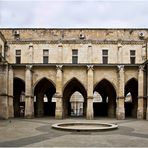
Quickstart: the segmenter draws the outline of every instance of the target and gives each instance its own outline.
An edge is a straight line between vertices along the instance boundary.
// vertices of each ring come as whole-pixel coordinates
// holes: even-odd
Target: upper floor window
[[[21,62],[21,50],[16,50],[16,64],[20,64]]]
[[[130,50],[130,62],[131,64],[135,64],[135,50]]]
[[[78,50],[77,49],[73,49],[72,52],[72,62],[73,64],[77,64],[78,62]]]
[[[108,62],[108,50],[102,50],[102,62],[103,64],[107,64]]]
[[[44,49],[46,50],[43,50],[43,63],[46,64],[48,63],[49,50],[48,49]]]

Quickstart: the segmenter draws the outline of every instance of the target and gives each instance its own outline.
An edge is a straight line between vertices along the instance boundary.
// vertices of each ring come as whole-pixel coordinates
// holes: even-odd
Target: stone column
[[[32,118],[34,115],[34,100],[32,94],[32,72],[31,68],[32,70],[32,65],[26,65],[25,78],[25,117],[28,118]]]
[[[29,59],[28,63],[33,63],[33,44],[31,42],[29,45],[29,51],[28,49],[29,54],[29,58],[28,61]]]
[[[13,75],[13,70],[12,66],[9,66],[9,70],[8,73],[9,71],[8,82],[8,101],[9,111],[9,115],[10,119],[12,117],[14,117],[14,113],[13,100],[13,83],[14,75],[13,77],[14,73]]]
[[[122,54],[122,46],[121,41],[118,41],[117,47],[118,49],[117,62],[118,63],[122,63],[123,62],[122,57],[123,59]]]
[[[91,64],[92,62],[93,53],[91,52],[93,52],[92,47],[92,45],[90,43],[88,46],[87,55],[88,63]]]
[[[58,59],[57,58],[58,63],[63,63],[63,47],[62,43],[59,43],[58,46],[58,51],[57,49],[58,52],[57,54],[58,56],[57,55]]]
[[[89,119],[93,119],[94,115],[93,110],[93,72],[94,68],[93,70],[93,65],[87,65],[87,71],[88,69],[87,74],[87,109],[86,118]]]
[[[0,87],[1,85],[0,94],[0,119],[8,119],[9,115],[8,104],[8,65],[3,65],[5,64],[1,65],[0,66]]]
[[[62,92],[62,79],[63,75],[62,70],[63,65],[56,65],[57,72],[56,75],[56,105],[55,118],[58,119],[62,119],[63,117],[63,107]]]
[[[139,67],[138,78],[138,102],[137,117],[139,119],[143,119],[144,117],[144,65],[140,65]]]
[[[125,119],[125,112],[124,103],[125,99],[124,94],[124,84],[125,86],[124,77],[124,65],[118,65],[118,91],[117,104],[116,115],[117,119]]]

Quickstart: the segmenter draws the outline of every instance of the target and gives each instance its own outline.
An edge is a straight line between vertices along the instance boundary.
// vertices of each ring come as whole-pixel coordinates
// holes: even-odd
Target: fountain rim
[[[60,123],[57,123],[52,125],[52,128],[61,130],[70,131],[102,131],[109,130],[113,130],[118,128],[118,125],[113,123],[104,123],[98,122],[94,123],[90,122],[64,122]],[[86,128],[83,128],[76,127],[72,128],[67,126],[69,125],[82,125],[86,126]],[[92,125],[92,128],[87,128],[87,124],[88,125]],[[98,127],[96,126],[97,124],[99,126]],[[103,126],[99,127],[101,125]]]

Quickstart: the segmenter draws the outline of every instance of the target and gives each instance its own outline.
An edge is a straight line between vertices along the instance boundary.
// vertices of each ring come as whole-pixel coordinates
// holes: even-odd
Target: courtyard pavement
[[[119,120],[107,118],[98,118],[94,120],[88,120],[81,118],[75,118],[60,120],[56,120],[53,118],[41,118],[27,119],[23,119],[15,118],[17,119],[1,120],[0,121],[0,147],[148,147],[148,121],[144,120],[130,119],[123,120]],[[55,123],[68,122],[73,122],[71,121],[76,122],[80,121],[95,122],[100,122],[117,123],[120,127],[116,130],[105,131],[97,132],[86,132],[62,131],[54,129],[51,128],[51,125]]]

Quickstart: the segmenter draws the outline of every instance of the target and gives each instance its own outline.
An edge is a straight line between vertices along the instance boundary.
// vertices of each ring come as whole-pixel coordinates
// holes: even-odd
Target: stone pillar
[[[148,120],[148,64],[146,64],[146,120]]]
[[[125,86],[124,77],[124,65],[118,65],[118,91],[117,104],[116,115],[117,119],[125,119],[125,112],[124,103],[125,99],[124,94],[124,84]]]
[[[137,117],[139,119],[143,119],[144,117],[144,65],[140,65],[139,67],[138,78],[138,102]]]
[[[28,118],[32,118],[34,115],[34,100],[32,94],[32,72],[31,68],[32,70],[32,65],[26,65],[25,78],[25,117]]]
[[[93,53],[91,52],[93,52],[92,47],[92,45],[90,43],[88,46],[87,55],[88,63],[91,64],[92,62]]]
[[[93,111],[93,72],[94,68],[93,70],[93,65],[87,65],[87,71],[88,69],[87,74],[87,109],[86,118],[89,119],[93,119],[94,116]]]
[[[63,107],[62,92],[62,79],[63,75],[62,70],[63,65],[56,65],[57,70],[56,77],[56,105],[55,118],[58,119],[62,119],[63,117]]]
[[[57,55],[58,59],[57,58],[58,63],[63,63],[63,47],[62,43],[59,43],[58,46],[58,51],[57,49],[58,52],[57,54],[58,56]]]
[[[29,51],[29,56],[28,61],[29,59],[28,63],[33,63],[33,44],[31,43],[29,44],[29,48],[28,53]]]
[[[8,84],[7,86],[8,82],[8,65],[3,65],[5,64],[1,65],[0,66],[0,87],[1,85],[0,94],[0,119],[8,119],[9,112],[8,107],[8,93],[7,88],[8,90]]]
[[[117,62],[118,63],[122,63],[123,61],[122,57],[123,59],[122,54],[122,46],[121,41],[118,41],[117,47],[118,49]]]
[[[13,100],[13,81],[14,77],[13,74],[13,70],[12,66],[9,66],[9,70],[8,83],[8,101],[9,111],[9,115],[10,119],[12,117],[14,117],[14,113]]]

